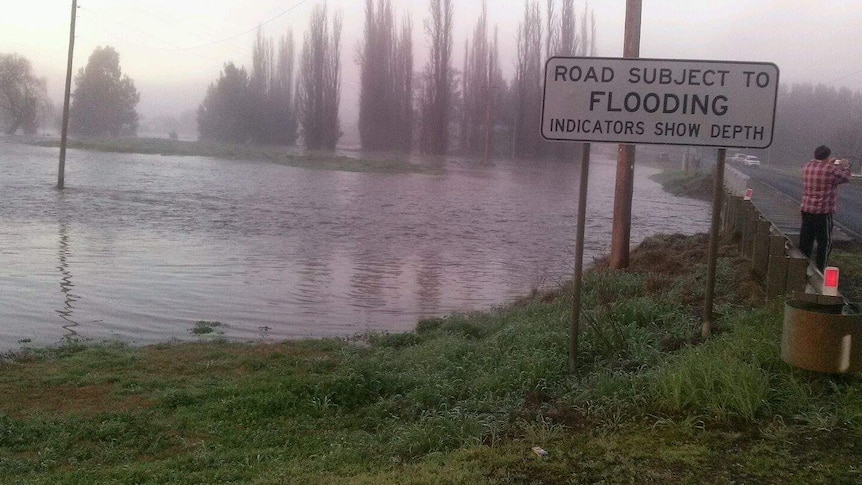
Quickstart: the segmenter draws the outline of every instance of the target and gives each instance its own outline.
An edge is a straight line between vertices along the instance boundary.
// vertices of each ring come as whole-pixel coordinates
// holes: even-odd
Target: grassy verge
[[[713,186],[712,177],[710,173],[692,175],[680,170],[666,170],[650,177],[654,181],[662,185],[665,190],[673,195],[689,197],[704,200],[712,200],[713,190]]]
[[[209,142],[196,142],[151,138],[112,138],[107,139],[75,139],[69,141],[68,147],[85,150],[118,153],[134,153],[179,156],[203,156],[227,159],[264,161],[305,168],[359,172],[390,173],[437,173],[439,169],[432,166],[412,163],[392,155],[382,155],[366,158],[355,158],[324,152],[297,153],[296,149],[276,146],[238,145]],[[40,146],[59,147],[59,140],[41,141],[37,139],[34,143]]]
[[[862,256],[862,243],[856,241],[836,242],[831,255],[830,253],[828,264],[840,268],[839,288],[840,292],[849,300],[853,302],[862,302]]]
[[[862,377],[817,375],[789,368],[779,359],[780,303],[764,301],[760,287],[749,278],[748,265],[729,245],[721,249],[716,293],[721,330],[707,342],[699,338],[706,237],[660,236],[646,240],[632,255],[632,269],[621,273],[598,268],[586,277],[578,374],[567,374],[567,335],[570,301],[566,290],[537,296],[494,311],[421,321],[414,333],[368,336],[359,340],[325,340],[266,345],[207,343],[139,348],[69,346],[54,350],[29,350],[7,356],[0,368],[0,483],[367,483],[763,483],[860,483],[862,474]],[[532,449],[538,446],[548,454],[540,458]]]

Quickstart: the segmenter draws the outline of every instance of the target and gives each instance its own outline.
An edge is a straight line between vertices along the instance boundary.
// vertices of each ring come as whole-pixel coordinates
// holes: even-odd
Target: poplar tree
[[[542,91],[542,41],[543,37],[540,8],[537,1],[526,1],[523,19],[518,30],[518,37],[516,67],[514,83],[516,92],[516,110],[512,152],[514,158],[533,158],[541,155],[541,143],[539,126],[541,113]]]
[[[472,44],[468,41],[465,47],[465,60],[462,81],[463,105],[460,142],[462,152],[475,155],[481,153],[488,157],[491,149],[493,129],[497,115],[497,107],[500,103],[498,93],[505,89],[505,83],[499,63],[496,28],[493,41],[489,39],[487,16],[487,2],[483,1],[481,14],[474,29]]]
[[[538,0],[526,0],[523,19],[518,29],[517,60],[512,92],[514,107],[513,119],[512,154],[514,158],[536,158],[552,155],[568,159],[576,150],[576,146],[544,141],[541,137],[539,127],[541,115],[543,92],[543,60],[553,56],[596,56],[595,40],[595,20],[592,12],[587,7],[581,17],[579,28],[573,0],[563,0],[558,11],[555,0],[546,0],[544,22]]]
[[[340,73],[340,43],[342,24],[340,13],[333,17],[331,30],[328,21],[326,5],[317,5],[313,10],[308,31],[305,36],[300,63],[300,74],[297,89],[296,101],[305,146],[310,149],[334,149],[340,134],[338,114],[341,80]]]
[[[396,32],[393,10],[389,0],[378,0],[376,6],[373,0],[366,0],[364,40],[360,47],[357,60],[361,70],[361,84],[359,118],[359,129],[362,146],[367,150],[387,150],[394,149],[409,150],[411,144],[413,59],[412,54],[412,28],[409,17],[405,22],[400,35]]]
[[[452,0],[429,0],[430,17],[425,20],[425,31],[430,43],[430,56],[423,74],[423,85],[420,100],[421,122],[421,147],[423,152],[434,154],[445,154],[449,146],[449,128],[454,78],[451,65],[453,16]]]

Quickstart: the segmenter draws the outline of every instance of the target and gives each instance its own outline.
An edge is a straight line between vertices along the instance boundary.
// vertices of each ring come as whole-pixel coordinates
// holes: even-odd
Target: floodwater
[[[498,162],[490,166],[458,160],[446,161],[442,174],[382,174],[300,169],[271,163],[205,158],[68,151],[65,191],[56,190],[58,149],[0,142],[0,349],[58,344],[70,339],[113,340],[141,344],[201,338],[191,331],[199,321],[220,322],[216,332],[228,339],[274,341],[293,338],[347,336],[368,331],[409,331],[423,317],[486,309],[528,293],[534,288],[553,287],[571,276],[580,167],[570,162]],[[709,203],[671,197],[647,177],[655,171],[639,167],[636,172],[632,241],[660,232],[696,233],[709,230]],[[615,170],[614,151],[602,156],[594,147],[586,228],[586,262],[609,247]]]

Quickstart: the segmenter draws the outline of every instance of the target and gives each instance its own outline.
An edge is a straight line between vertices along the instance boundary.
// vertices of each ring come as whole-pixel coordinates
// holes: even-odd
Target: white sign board
[[[691,145],[730,148],[766,148],[772,144],[775,108],[779,82],[779,70],[776,64],[708,61],[579,57],[553,57],[546,62],[544,101],[542,119],[542,136],[549,140],[643,144]]]

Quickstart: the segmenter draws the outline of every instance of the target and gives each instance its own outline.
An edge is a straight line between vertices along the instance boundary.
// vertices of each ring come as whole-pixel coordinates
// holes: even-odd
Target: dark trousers
[[[817,241],[817,250],[815,262],[818,269],[822,272],[825,267],[827,259],[832,247],[831,236],[833,225],[832,214],[817,214],[802,212],[802,222],[799,240],[799,248],[802,253],[810,259],[814,242]]]

